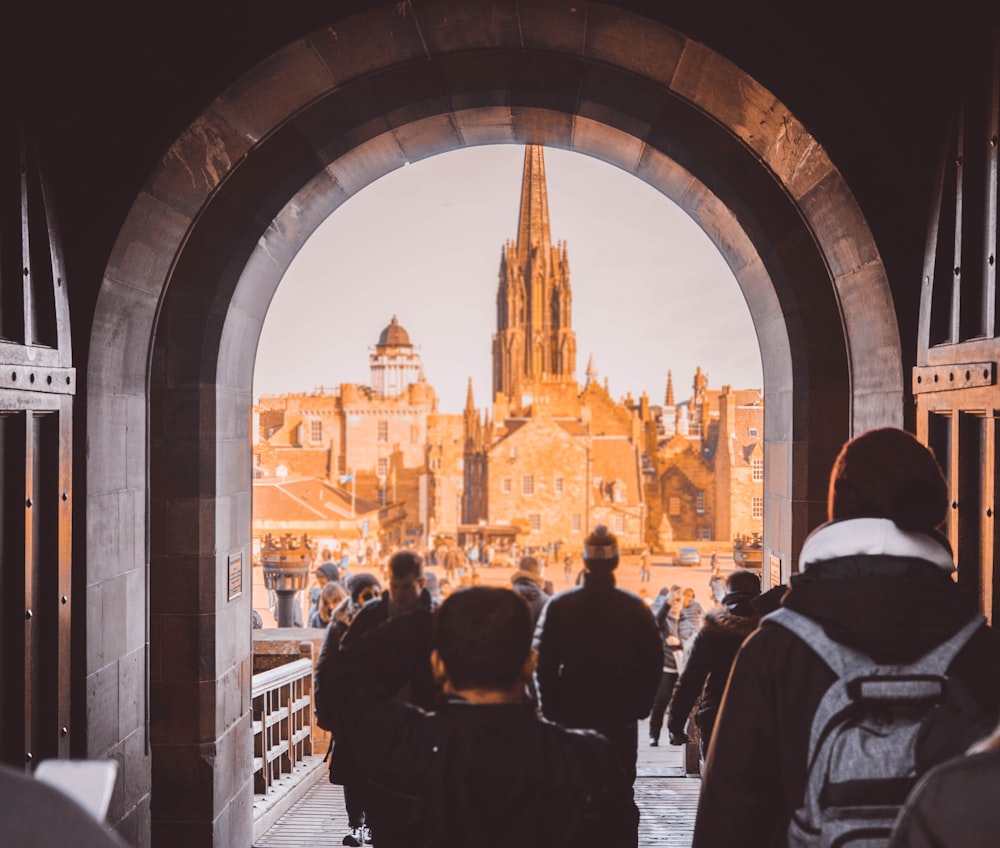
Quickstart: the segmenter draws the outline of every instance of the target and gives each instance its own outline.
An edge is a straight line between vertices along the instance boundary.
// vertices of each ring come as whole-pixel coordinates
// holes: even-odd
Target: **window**
[[[383,506],[387,505],[386,504],[386,488],[378,488],[378,503]]]
[[[559,495],[563,494],[564,488],[564,479],[561,477],[556,477],[554,480],[554,490],[555,494]]]
[[[312,443],[318,443],[322,442],[322,434],[323,426],[321,420],[311,420],[310,425],[310,439]]]
[[[377,441],[382,442],[388,442],[388,422],[381,420],[377,422]]]
[[[528,515],[530,528],[533,532],[537,532],[541,530],[541,515],[537,513],[533,513]]]
[[[700,489],[696,491],[696,513],[705,513],[705,491]]]
[[[756,482],[764,481],[764,461],[760,458],[756,458],[752,460],[752,480]]]
[[[764,511],[764,498],[761,496],[754,496],[752,500],[752,517],[755,519],[762,519]]]
[[[619,514],[613,515],[612,524],[613,533],[623,534],[626,529],[626,516]]]
[[[748,428],[748,432],[749,436],[753,437],[757,437],[759,435],[758,432],[758,428]]]
[[[510,493],[512,490],[512,478],[507,477],[501,479],[501,491],[504,493]]]
[[[338,474],[344,474],[346,471],[346,456],[342,454],[337,456],[337,470]]]
[[[524,475],[522,478],[522,494],[527,495],[534,495],[534,479],[533,475]]]
[[[572,514],[570,522],[571,532],[575,532],[577,533],[581,532],[582,524],[582,518],[581,514]]]
[[[681,499],[675,495],[668,498],[668,514],[672,516],[679,516],[681,513]]]
[[[377,476],[381,479],[385,479],[388,472],[388,458],[379,458],[377,461]]]
[[[701,541],[711,541],[712,535],[711,527],[707,526],[700,526],[698,529],[698,539]]]

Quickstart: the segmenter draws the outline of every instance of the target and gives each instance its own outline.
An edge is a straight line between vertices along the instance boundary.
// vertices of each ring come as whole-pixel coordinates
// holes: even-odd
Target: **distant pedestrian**
[[[640,554],[639,573],[640,582],[650,582],[651,578],[650,561],[651,556],[649,546],[644,546]]]
[[[684,666],[685,646],[691,643],[700,625],[700,607],[691,610],[689,599],[679,587],[674,587],[670,594],[670,601],[662,605],[656,614],[655,621],[658,626],[662,645],[661,657],[662,661],[660,679],[655,693],[650,716],[649,730],[650,734],[649,743],[652,748],[658,746],[664,718],[676,683]]]
[[[694,636],[683,670],[676,685],[668,708],[667,725],[671,744],[677,745],[687,743],[686,725],[695,703],[699,703],[695,721],[698,728],[701,756],[704,761],[731,666],[742,642],[758,625],[759,617],[751,602],[760,595],[760,579],[754,572],[738,568],[725,581],[727,590],[721,606],[705,614],[702,626]]]

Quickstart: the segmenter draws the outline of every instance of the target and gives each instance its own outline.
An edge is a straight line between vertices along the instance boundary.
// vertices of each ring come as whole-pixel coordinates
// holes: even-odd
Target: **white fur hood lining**
[[[947,572],[954,572],[956,568],[951,556],[939,542],[927,534],[902,531],[890,519],[874,518],[860,518],[833,522],[819,527],[808,536],[802,548],[799,564],[800,570],[805,571],[811,563],[857,555],[869,555],[918,558],[931,562]]]

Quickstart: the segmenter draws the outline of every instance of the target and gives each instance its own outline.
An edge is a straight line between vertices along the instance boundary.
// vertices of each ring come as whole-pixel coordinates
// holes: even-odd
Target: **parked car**
[[[680,547],[674,559],[674,565],[693,566],[698,566],[701,562],[701,555],[697,548],[691,547]]]

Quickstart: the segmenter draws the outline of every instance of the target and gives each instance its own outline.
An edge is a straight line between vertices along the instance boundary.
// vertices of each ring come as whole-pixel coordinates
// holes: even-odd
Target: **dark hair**
[[[831,472],[828,494],[828,516],[830,520],[839,520],[870,517],[891,519],[902,531],[932,532],[946,519],[949,504],[947,483],[932,451],[909,433],[897,428],[887,427],[867,431],[845,443],[837,457]]]
[[[389,570],[393,578],[399,579],[411,576],[421,576],[423,572],[423,561],[421,556],[413,551],[407,550],[402,550],[393,554],[389,562]]]
[[[755,595],[760,594],[761,588],[761,584],[759,576],[755,572],[745,569],[737,569],[728,575],[726,579],[726,588],[727,592],[734,593],[738,592]]]
[[[457,689],[480,689],[496,691],[510,688],[517,680],[531,649],[532,629],[530,608],[518,594],[506,588],[480,587],[473,586],[448,596],[435,613],[434,645],[441,657],[453,686]]]

